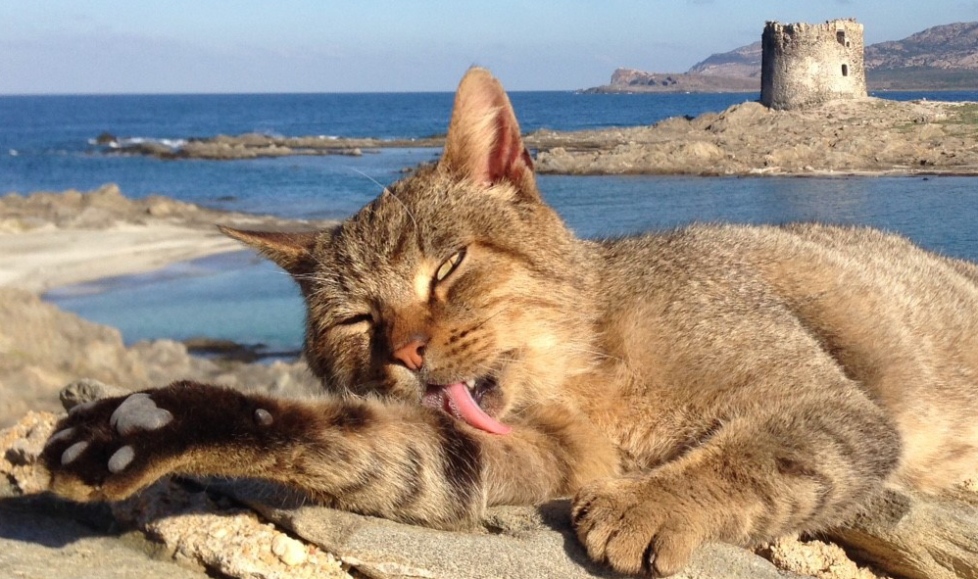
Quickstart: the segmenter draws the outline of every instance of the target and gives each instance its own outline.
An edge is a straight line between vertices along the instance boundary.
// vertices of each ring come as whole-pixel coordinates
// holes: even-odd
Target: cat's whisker
[[[394,199],[399,203],[413,223],[415,231],[419,231],[418,223],[413,213],[407,205],[400,199],[397,196],[388,186],[386,186],[359,169],[353,168],[353,170],[382,188],[384,195]]]

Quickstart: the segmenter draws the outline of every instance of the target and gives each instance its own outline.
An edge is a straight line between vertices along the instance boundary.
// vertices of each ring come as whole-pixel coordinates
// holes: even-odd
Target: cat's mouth
[[[422,398],[422,405],[445,412],[451,416],[466,423],[475,428],[494,434],[506,434],[511,431],[511,427],[500,422],[486,411],[483,406],[489,395],[499,388],[495,377],[487,376],[477,379],[473,379],[446,385],[429,384]]]

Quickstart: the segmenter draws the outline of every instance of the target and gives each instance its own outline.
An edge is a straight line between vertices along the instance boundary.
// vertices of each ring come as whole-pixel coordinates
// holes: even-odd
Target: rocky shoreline
[[[47,475],[36,460],[57,419],[67,408],[91,399],[159,385],[186,378],[282,396],[315,396],[319,386],[301,360],[263,365],[233,360],[199,358],[188,353],[186,344],[162,340],[126,346],[117,330],[91,323],[41,300],[37,293],[0,282],[0,428],[0,477],[0,568],[14,576],[62,577],[68,568],[85,577],[162,579],[219,577],[252,578],[358,577],[385,578],[608,577],[607,571],[588,562],[569,525],[567,500],[534,507],[493,509],[484,526],[464,532],[435,531],[303,504],[302,499],[269,487],[178,477],[164,479],[130,500],[110,505],[73,505],[44,493]],[[978,575],[978,482],[972,481],[953,498],[894,494],[885,497],[846,533],[866,548],[858,563],[837,545],[822,539],[788,537],[754,551],[719,545],[704,547],[679,579],[811,578],[829,579],[890,577],[882,568],[896,569],[909,578],[970,576]],[[93,192],[48,193],[0,198],[0,243],[25,235],[68,232],[102,235],[122,223],[151,229],[163,220],[196,241],[212,234],[213,222],[296,229],[325,225],[211,211],[161,197],[140,201],[127,200],[113,185]]]
[[[536,169],[543,174],[597,175],[634,174],[716,176],[721,175],[755,176],[772,175],[908,175],[931,174],[978,175],[978,148],[975,137],[978,126],[978,104],[925,101],[904,102],[870,97],[863,99],[836,101],[800,111],[773,111],[755,102],[744,102],[717,113],[706,113],[695,118],[673,117],[650,126],[569,132],[542,130],[525,135],[525,142],[536,153]],[[176,148],[146,143],[112,148],[110,154],[148,155],[164,159],[195,159],[228,160],[315,154],[360,154],[385,148],[440,147],[445,143],[441,137],[412,140],[351,139],[323,139],[316,137],[277,137],[249,134],[235,137],[221,135],[208,139],[194,139]]]

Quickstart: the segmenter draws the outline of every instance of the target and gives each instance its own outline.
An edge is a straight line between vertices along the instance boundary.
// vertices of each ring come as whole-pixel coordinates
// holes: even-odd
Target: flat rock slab
[[[590,562],[569,525],[569,505],[567,501],[557,501],[538,507],[509,507],[492,509],[483,529],[467,533],[434,530],[318,507],[304,507],[277,509],[252,503],[263,515],[301,537],[333,553],[365,575],[378,579],[435,578],[472,579],[524,578],[528,577],[571,579],[621,577],[607,568]],[[766,560],[746,550],[717,544],[706,546],[698,552],[690,566],[676,578],[684,579],[755,579],[801,577],[778,569]]]
[[[6,499],[0,503],[0,577],[40,579],[208,579],[207,573],[183,568],[174,563],[154,559],[147,553],[115,536],[100,535],[84,525],[69,519],[41,514],[35,511],[21,510],[17,504]]]

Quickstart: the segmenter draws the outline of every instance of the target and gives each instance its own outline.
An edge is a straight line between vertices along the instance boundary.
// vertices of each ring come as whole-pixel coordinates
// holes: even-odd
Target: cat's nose
[[[420,339],[413,339],[408,343],[395,350],[393,354],[394,358],[402,363],[410,370],[417,371],[421,369],[424,363],[424,353],[426,342]]]

